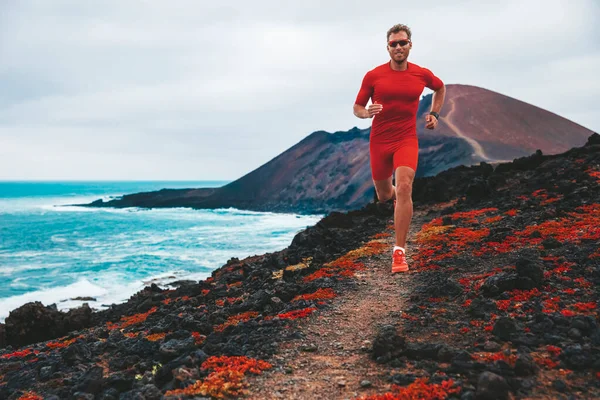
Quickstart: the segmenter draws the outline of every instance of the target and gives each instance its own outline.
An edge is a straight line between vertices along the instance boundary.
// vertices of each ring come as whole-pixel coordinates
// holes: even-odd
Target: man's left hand
[[[426,126],[424,126],[428,129],[434,129],[437,125],[438,121],[436,117],[432,115],[429,114],[425,116],[426,122]]]

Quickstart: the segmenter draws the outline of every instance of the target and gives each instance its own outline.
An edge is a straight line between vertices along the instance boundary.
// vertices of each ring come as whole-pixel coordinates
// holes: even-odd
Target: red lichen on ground
[[[358,398],[357,400],[443,400],[447,399],[449,395],[458,393],[462,390],[460,387],[456,387],[453,380],[445,380],[440,383],[442,384],[428,384],[428,378],[417,378],[414,382],[407,386],[392,385],[392,392],[384,394]]]
[[[34,392],[29,391],[20,396],[18,400],[43,400],[43,397],[38,394]]]
[[[476,223],[478,222],[476,218],[477,217],[487,213],[492,212],[498,211],[498,208],[483,208],[485,209],[474,210],[463,212],[457,212],[450,215],[451,219],[454,220],[461,219],[465,219],[469,223]]]
[[[47,347],[52,349],[63,348],[70,346],[72,344],[78,339],[82,338],[84,336],[78,336],[78,337],[60,342],[51,342],[46,344]]]
[[[288,319],[292,320],[300,318],[304,318],[306,317],[315,311],[316,311],[316,308],[311,307],[303,309],[291,311],[286,313],[278,314],[279,319]]]
[[[162,301],[163,304],[167,305],[171,303],[172,302],[186,301],[190,299],[190,297],[188,296],[181,296],[183,297],[173,298],[168,298]]]
[[[382,239],[386,238],[391,237],[391,234],[387,232],[383,232],[376,234],[371,238],[375,239]]]
[[[579,207],[573,212],[567,213],[568,217],[564,217],[557,220],[551,220],[545,221],[538,225],[531,225],[520,231],[517,231],[512,235],[506,237],[503,242],[490,242],[482,244],[480,249],[474,251],[472,255],[477,256],[500,254],[504,253],[528,246],[538,246],[546,239],[552,237],[561,242],[570,242],[578,244],[583,241],[600,239],[600,204],[596,204],[598,203]]]
[[[551,354],[556,357],[558,357],[562,351],[563,350],[559,347],[550,345],[547,345],[546,348],[547,351]]]
[[[227,300],[230,305],[231,305],[237,302],[243,302],[243,297],[241,296],[239,297],[226,297]]]
[[[217,332],[221,332],[229,326],[236,326],[241,322],[245,322],[249,320],[258,317],[259,313],[255,311],[249,311],[240,314],[229,317],[225,323],[215,326],[214,329]]]
[[[151,334],[145,337],[148,340],[152,342],[155,342],[164,339],[166,335],[166,333],[154,333],[156,334]]]
[[[461,253],[469,246],[474,243],[478,243],[489,235],[490,230],[486,228],[456,227],[453,225],[444,225],[442,218],[436,218],[428,223],[423,225],[420,231],[416,236],[416,241],[419,246],[419,252],[413,256],[413,271],[436,270],[440,267],[432,263],[454,257]],[[467,212],[458,212],[449,216],[453,220],[464,220],[468,223],[480,225],[476,217],[480,216],[484,214],[497,211],[497,208],[484,208],[486,209],[475,210]],[[497,216],[488,218],[484,221],[493,222],[497,221],[502,218]]]
[[[598,184],[600,184],[600,171],[594,169],[590,167],[584,171],[591,177],[596,179]]]
[[[502,220],[503,219],[502,216],[493,216],[495,217],[490,217],[485,219],[483,222],[484,224],[488,224],[498,222]]]
[[[389,249],[389,245],[385,242],[378,239],[376,240],[371,240],[361,247],[350,251],[343,256],[331,262],[324,264],[323,268],[303,278],[304,283],[313,281],[317,279],[336,276],[347,277],[353,277],[356,271],[364,269],[364,264],[360,262],[357,262],[358,259],[383,253]]]
[[[597,308],[597,304],[594,302],[590,302],[584,303],[581,302],[573,304],[573,307],[578,311],[582,313],[590,312],[595,310]]]
[[[474,360],[482,362],[492,363],[496,361],[500,361],[500,360],[505,362],[509,365],[514,367],[517,359],[517,354],[506,354],[502,352],[490,353],[480,352],[482,353],[475,353],[471,356]]]
[[[19,351],[18,351],[0,356],[0,359],[22,358],[26,357],[32,354],[38,355],[40,352],[36,350],[26,349],[25,350]]]
[[[265,370],[272,368],[272,365],[262,360],[251,359],[244,356],[238,357],[229,357],[225,356],[217,357],[212,356],[201,365],[201,369],[213,371],[203,380],[197,381],[192,385],[182,389],[171,390],[166,392],[164,396],[189,395],[195,395],[210,396],[216,398],[235,397],[244,395],[247,384],[244,380],[244,377],[247,373],[260,374]]]
[[[319,288],[316,292],[308,294],[300,295],[297,296],[292,299],[292,302],[303,300],[319,300],[332,299],[336,297],[335,292],[330,288],[323,289]]]
[[[206,336],[201,334],[198,332],[195,331],[191,333],[195,340],[195,344],[198,345],[200,345],[205,341],[206,337]]]
[[[121,318],[121,322],[117,323],[107,322],[107,327],[109,330],[120,329],[133,325],[138,324],[145,321],[148,317],[150,315],[157,311],[159,309],[156,307],[152,307],[149,311],[145,313],[141,313],[130,316],[126,316]]]

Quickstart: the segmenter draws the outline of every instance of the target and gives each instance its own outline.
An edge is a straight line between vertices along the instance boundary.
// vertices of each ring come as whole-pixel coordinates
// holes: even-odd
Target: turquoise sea
[[[41,301],[46,305],[56,303],[59,309],[65,310],[83,304],[73,298],[83,296],[94,297],[96,301],[88,301],[91,308],[100,309],[112,303],[122,302],[151,282],[161,285],[180,279],[203,279],[233,256],[240,258],[280,250],[288,246],[297,232],[316,223],[323,216],[306,216],[245,211],[234,209],[201,210],[183,209],[115,209],[74,207],[67,204],[88,203],[99,198],[109,199],[125,194],[171,188],[219,187],[228,182],[215,181],[195,182],[71,182],[0,182],[0,321],[4,321],[10,311],[30,301]]]

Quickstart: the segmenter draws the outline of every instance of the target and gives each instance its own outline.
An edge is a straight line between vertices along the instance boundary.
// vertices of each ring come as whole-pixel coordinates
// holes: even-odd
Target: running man
[[[406,260],[406,240],[413,213],[412,186],[418,161],[418,141],[416,131],[416,117],[420,96],[426,86],[434,91],[430,113],[425,118],[425,128],[434,129],[437,125],[445,94],[445,87],[442,81],[429,70],[407,61],[412,46],[410,29],[407,25],[397,24],[387,31],[387,49],[391,60],[367,72],[363,80],[353,108],[354,114],[361,119],[373,118],[370,136],[370,154],[372,177],[379,202],[385,202],[391,199],[395,201],[394,221],[396,241],[393,251],[392,264],[392,273],[409,271]],[[392,183],[392,176],[395,172],[395,187]],[[373,104],[366,106],[370,98]]]

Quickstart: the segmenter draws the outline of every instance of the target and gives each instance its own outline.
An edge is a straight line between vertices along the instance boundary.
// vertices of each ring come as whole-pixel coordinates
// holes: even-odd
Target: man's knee
[[[378,191],[377,192],[377,197],[379,202],[385,202],[391,200],[393,197],[393,190],[386,191],[382,190]]]
[[[394,197],[394,191],[391,178],[384,180],[372,180],[375,188],[377,199],[380,202],[384,202],[388,201]]]
[[[408,180],[402,180],[396,183],[396,195],[398,198],[403,197],[410,197],[412,194],[412,181]]]

